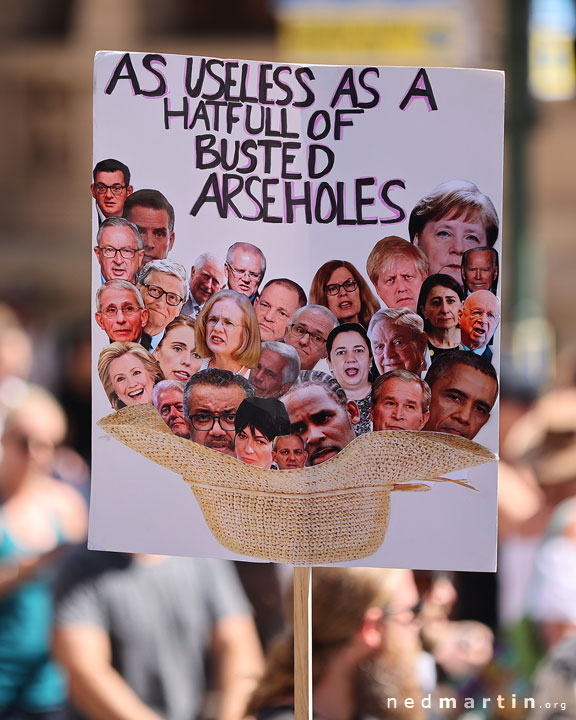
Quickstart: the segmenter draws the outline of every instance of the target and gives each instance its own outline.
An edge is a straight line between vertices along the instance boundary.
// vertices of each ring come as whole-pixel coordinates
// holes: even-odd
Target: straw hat
[[[181,475],[190,485],[214,536],[223,546],[234,552],[263,559],[299,565],[308,565],[352,561],[373,554],[383,542],[388,524],[391,492],[395,490],[430,490],[422,481],[446,481],[440,475],[495,460],[496,456],[483,446],[463,438],[447,434],[416,431],[388,431],[368,433],[357,437],[333,458],[317,466],[291,470],[266,470],[252,466],[173,434],[152,405],[144,404],[125,408],[100,420],[98,424],[109,434],[151,460]],[[470,488],[464,481],[451,481]]]

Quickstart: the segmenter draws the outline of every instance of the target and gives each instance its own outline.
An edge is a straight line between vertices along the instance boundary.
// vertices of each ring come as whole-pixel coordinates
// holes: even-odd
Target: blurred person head
[[[277,436],[273,442],[273,458],[280,470],[286,470],[302,468],[306,465],[308,455],[304,440],[298,435],[294,434]]]
[[[229,288],[250,298],[255,295],[264,276],[266,268],[266,258],[260,249],[250,243],[242,242],[237,242],[230,246],[227,252],[225,267]]]
[[[443,354],[434,359],[424,379],[431,389],[430,416],[424,430],[442,432],[458,435],[472,440],[488,420],[498,394],[498,383],[496,371],[488,359],[471,352],[455,350]]]
[[[189,438],[190,436],[188,425],[183,413],[183,396],[185,383],[177,380],[168,379],[157,382],[153,388],[152,403],[156,408],[164,421],[175,435],[185,438]]]
[[[445,274],[440,273],[428,276],[422,284],[418,300],[418,313],[424,320],[424,329],[428,334],[457,328],[459,324],[459,312],[465,297],[462,287],[453,277]]]
[[[253,368],[257,366],[261,348],[258,324],[253,307],[247,295],[228,289],[214,294],[204,305],[196,320],[196,346],[198,354],[204,358],[211,358],[211,362],[226,364],[236,364],[245,368]]]
[[[260,294],[254,301],[254,307],[258,321],[261,339],[265,341],[281,341],[290,322],[296,310],[306,305],[307,300],[303,289],[295,282],[286,278],[272,279],[265,285]]]
[[[244,399],[254,396],[254,390],[248,381],[240,375],[221,369],[210,369],[197,372],[189,379],[184,392],[184,413],[190,432],[190,439],[204,446],[235,457],[234,441],[236,414],[239,406]]]
[[[105,391],[112,406],[115,410],[128,406],[152,402],[152,392],[155,383],[165,378],[155,358],[144,348],[138,344],[130,342],[114,342],[101,351],[98,363],[98,373]]]
[[[96,293],[96,303],[97,309],[95,316],[97,323],[106,333],[111,341],[138,342],[148,321],[148,311],[145,306],[142,296],[138,289],[128,281],[121,279],[114,279],[108,281],[99,287]]]
[[[487,246],[492,247],[497,240],[499,229],[499,220],[493,204],[489,197],[481,192],[473,183],[465,181],[449,181],[440,184],[418,202],[412,210],[409,220],[410,240],[425,253],[430,263],[430,274],[442,273],[450,275],[458,282],[462,282],[461,267],[463,253],[468,249]]]
[[[357,322],[366,327],[372,316],[379,308],[379,304],[365,280],[353,264],[347,261],[339,260],[330,260],[322,265],[317,271],[312,281],[310,292],[310,303],[324,306],[330,309],[340,323],[349,322]]]
[[[97,235],[97,242],[94,251],[99,262],[104,280],[121,279],[134,283],[144,259],[144,252],[142,240],[136,226],[122,217],[112,217],[107,219],[100,225]]]
[[[370,385],[370,369],[372,361],[372,352],[370,342],[366,331],[363,326],[358,323],[344,323],[334,328],[330,333],[327,340],[327,354],[330,370],[348,396],[367,393]]]
[[[499,270],[498,252],[492,247],[479,247],[465,251],[462,258],[462,280],[465,290],[471,293],[480,290],[489,290],[494,293],[496,293]]]
[[[126,165],[116,159],[106,159],[98,162],[93,169],[93,182],[90,187],[92,195],[104,217],[121,217],[126,199],[134,191],[130,181],[130,170]]]
[[[406,370],[393,370],[378,377],[374,383],[372,391],[371,414],[374,430],[422,430],[429,418],[431,392],[429,386],[415,374]]]
[[[461,332],[461,340],[463,345],[471,350],[476,350],[485,347],[491,340],[500,321],[500,306],[498,298],[490,290],[479,290],[470,294],[466,299],[459,313],[459,317]]]
[[[24,380],[28,378],[32,363],[32,343],[28,334],[20,324],[15,313],[6,305],[0,303],[0,384],[9,378],[17,378]]]
[[[381,300],[390,308],[407,307],[416,312],[418,296],[422,283],[429,273],[429,263],[425,254],[416,246],[404,239],[397,236],[388,236],[378,241],[368,256],[366,267],[367,272]]]
[[[293,316],[291,323],[287,326],[284,338],[284,342],[296,349],[300,357],[302,370],[312,370],[319,361],[327,356],[326,351],[326,341],[331,330],[339,324],[338,319],[329,309],[321,305],[308,304],[297,310]]]
[[[427,344],[427,337],[423,329],[423,319],[407,308],[391,308],[378,311],[373,317],[368,328],[368,335],[370,339],[377,369],[382,374],[397,369],[405,369],[418,374],[423,370],[425,353]]]
[[[417,591],[411,571],[373,568],[313,568],[312,581],[312,680],[314,691],[314,713],[319,717],[330,717],[330,707],[335,701],[340,705],[345,703],[352,717],[370,716],[392,718],[423,718],[421,710],[402,711],[404,698],[414,697],[417,709],[420,692],[415,672],[418,647]],[[265,671],[248,705],[248,714],[293,702],[294,688],[294,632],[288,631],[273,642],[268,653]],[[292,594],[287,596],[287,619],[292,615]],[[399,711],[389,709],[387,699],[395,697]]]
[[[62,408],[52,394],[40,387],[33,385],[27,385],[9,410],[5,417],[1,440],[2,448],[0,455],[0,495],[9,494],[16,484],[31,475],[45,475],[51,473],[56,447],[64,441],[67,427],[66,417]]]
[[[201,306],[213,295],[217,292],[222,289],[225,281],[225,271],[224,264],[216,255],[209,253],[204,253],[197,258],[191,268],[190,275],[190,294],[195,302]]]
[[[263,469],[270,469],[273,462],[273,442],[276,437],[290,432],[290,423],[286,409],[280,400],[273,398],[261,398],[255,397],[244,399],[238,408],[234,422],[235,432],[235,451],[237,459]]]
[[[255,395],[262,398],[278,398],[289,389],[296,379],[301,369],[299,355],[294,348],[284,343],[276,342],[262,342],[260,356],[256,367],[251,370],[249,380],[254,389]]]
[[[161,260],[166,259],[173,246],[175,237],[174,230],[174,224],[175,220],[174,209],[165,196],[157,190],[151,189],[140,189],[131,194],[126,200],[124,205],[123,216],[137,226],[144,245],[144,264],[154,260]]]
[[[161,368],[165,378],[181,381],[185,384],[194,373],[199,369],[201,364],[200,357],[195,350],[195,323],[193,319],[187,316],[179,315],[167,325],[163,336],[153,353]]]
[[[290,419],[291,433],[299,435],[305,443],[308,453],[308,462],[311,466],[319,464],[333,457],[355,438],[354,426],[359,420],[359,411],[355,401],[348,401],[344,391],[336,379],[326,373],[315,371],[302,371],[293,385],[281,399],[285,405]]]
[[[149,318],[144,330],[149,336],[154,336],[162,332],[166,327],[181,311],[182,307],[188,296],[189,284],[187,273],[184,267],[175,261],[167,260],[155,260],[144,265],[139,275],[138,286],[149,314]]]

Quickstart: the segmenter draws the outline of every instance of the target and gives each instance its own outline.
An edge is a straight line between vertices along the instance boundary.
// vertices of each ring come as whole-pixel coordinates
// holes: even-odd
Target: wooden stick
[[[294,567],[294,682],[295,720],[312,720],[313,713],[312,702],[312,592],[311,585],[312,567]]]

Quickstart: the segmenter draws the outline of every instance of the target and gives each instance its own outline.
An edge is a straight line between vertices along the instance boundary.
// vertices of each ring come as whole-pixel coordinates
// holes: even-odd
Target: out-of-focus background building
[[[505,190],[503,220],[503,291],[502,448],[501,569],[497,576],[460,578],[458,618],[480,620],[501,633],[522,617],[523,594],[534,557],[556,508],[576,492],[576,469],[571,455],[576,444],[576,398],[574,392],[549,396],[527,414],[536,395],[560,387],[573,387],[576,379],[576,314],[574,308],[576,149],[576,119],[574,49],[575,10],[573,0],[279,0],[161,0],[2,0],[0,7],[0,209],[0,301],[13,309],[32,340],[31,379],[56,391],[70,418],[69,443],[89,462],[90,450],[90,310],[92,123],[92,61],[96,50],[156,51],[222,57],[318,63],[478,67],[507,70],[507,100]],[[543,562],[538,588],[551,587],[560,579],[566,581],[569,605],[576,608],[576,597],[570,567],[555,555],[561,571],[552,577],[553,564]],[[515,677],[528,678],[533,670],[527,653],[522,654],[525,667],[515,659],[494,671],[512,693]],[[572,562],[576,556],[576,533],[572,506],[570,520],[557,520],[552,530],[563,538],[573,533]],[[554,603],[549,599],[537,606],[532,618],[544,625]],[[509,605],[500,603],[500,626],[496,616],[496,584]],[[572,632],[576,626],[575,616],[566,620]],[[22,375],[27,375],[27,358],[22,357]],[[442,645],[432,632],[429,645]]]

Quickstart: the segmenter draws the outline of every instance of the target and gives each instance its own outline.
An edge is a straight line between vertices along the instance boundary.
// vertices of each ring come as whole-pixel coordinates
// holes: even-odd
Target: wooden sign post
[[[311,720],[313,712],[312,677],[312,567],[294,567],[294,686],[295,720]]]

